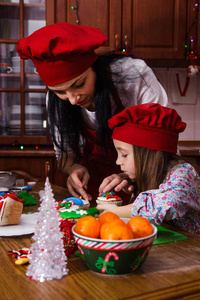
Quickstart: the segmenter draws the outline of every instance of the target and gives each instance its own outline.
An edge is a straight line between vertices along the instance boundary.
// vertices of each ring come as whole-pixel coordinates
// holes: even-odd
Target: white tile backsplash
[[[180,72],[182,77],[185,71],[186,74],[186,69],[177,69],[173,68],[174,69],[164,68],[152,68],[156,76],[166,91],[169,99],[169,107],[174,108],[179,114],[184,122],[186,122],[187,126],[184,132],[179,135],[179,141],[196,141],[200,140],[200,95],[199,97],[200,74],[197,74],[195,78],[190,78],[188,88],[186,92],[186,97],[181,99],[182,98],[177,99],[177,104],[175,99],[172,100],[172,95],[179,95],[180,89],[183,93],[185,85],[185,79],[180,83],[182,84],[179,88],[172,80],[172,75],[177,74]],[[192,101],[189,100],[192,96]]]
[[[199,100],[195,106],[195,110],[194,119],[195,119],[194,126],[195,138],[196,140],[200,140],[200,96],[199,99],[197,100]],[[199,96],[199,91],[198,94]]]

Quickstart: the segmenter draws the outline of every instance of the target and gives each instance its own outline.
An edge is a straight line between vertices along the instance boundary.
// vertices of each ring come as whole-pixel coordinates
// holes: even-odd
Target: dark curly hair
[[[74,161],[79,162],[81,158],[80,143],[80,134],[86,139],[81,112],[81,108],[77,105],[73,105],[68,101],[63,101],[53,92],[49,89],[48,113],[48,117],[51,137],[54,143],[61,151],[61,157],[59,157],[59,161],[63,163],[63,158],[66,163],[68,156],[66,145],[71,149],[74,155]],[[96,74],[95,91],[95,109],[97,124],[97,135],[98,143],[105,152],[110,142],[111,131],[108,126],[108,120],[111,116],[111,112],[110,93],[115,95],[116,91],[111,80],[111,75],[109,65],[116,60],[124,58],[124,55],[101,55],[103,56],[98,56],[98,58],[91,67],[92,67]],[[59,132],[61,140],[57,141],[55,127]],[[119,78],[121,74],[116,74],[115,78]],[[60,164],[61,170],[63,165]]]

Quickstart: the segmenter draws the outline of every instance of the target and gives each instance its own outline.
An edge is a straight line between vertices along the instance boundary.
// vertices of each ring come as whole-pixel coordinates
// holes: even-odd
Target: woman
[[[141,60],[123,56],[111,55],[97,56],[93,50],[106,43],[107,39],[98,29],[65,23],[58,23],[41,28],[26,38],[19,40],[17,50],[21,58],[32,60],[41,78],[49,89],[47,100],[50,130],[60,168],[68,175],[67,186],[70,193],[74,196],[81,196],[87,200],[95,198],[98,192],[99,183],[110,173],[119,173],[119,169],[115,165],[115,152],[110,138],[111,132],[107,124],[109,118],[127,107],[148,102],[158,102],[166,106],[168,102],[167,95],[150,68]],[[119,177],[121,182],[120,188],[127,188],[131,193],[133,186],[128,186],[127,176],[122,173]]]

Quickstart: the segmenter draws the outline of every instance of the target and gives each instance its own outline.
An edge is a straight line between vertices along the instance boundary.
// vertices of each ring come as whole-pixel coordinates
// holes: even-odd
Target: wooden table
[[[115,276],[98,275],[90,271],[85,264],[82,258],[78,257],[72,257],[68,259],[68,266],[69,271],[68,275],[59,280],[46,281],[42,283],[28,278],[25,274],[28,265],[18,266],[15,265],[11,256],[7,255],[7,250],[19,249],[26,247],[30,247],[32,235],[27,235],[15,237],[0,237],[0,256],[1,260],[0,269],[0,299],[3,300],[44,300],[61,300],[59,299],[81,300],[85,299],[90,300],[96,299],[107,300],[124,299],[128,300],[133,299],[145,299],[149,300],[164,299],[200,299],[200,237],[192,234],[178,231],[188,237],[187,240],[153,246],[147,259],[141,269],[131,275]],[[69,196],[66,189],[52,185],[52,187],[56,200],[61,200]],[[38,199],[38,191],[44,187],[44,183],[37,183],[37,187],[33,189],[32,194]],[[26,207],[24,212],[33,211],[37,209],[36,205],[31,207]]]

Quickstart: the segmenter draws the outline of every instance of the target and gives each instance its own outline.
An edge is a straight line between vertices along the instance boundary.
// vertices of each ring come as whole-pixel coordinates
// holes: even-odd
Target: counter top
[[[179,150],[181,155],[184,156],[200,156],[200,143],[196,142],[198,143],[181,143],[180,141],[179,146]]]

